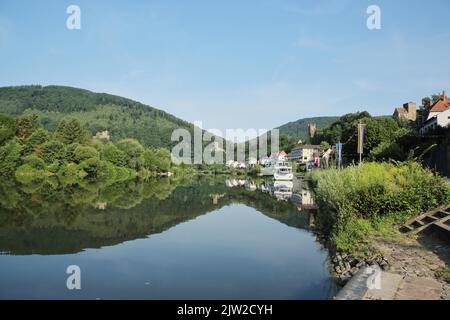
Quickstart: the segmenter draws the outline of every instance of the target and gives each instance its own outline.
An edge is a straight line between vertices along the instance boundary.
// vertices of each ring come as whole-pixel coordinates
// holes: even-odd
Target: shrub
[[[42,170],[44,169],[46,165],[43,159],[40,158],[34,155],[29,155],[25,157],[24,156],[23,163],[26,164],[35,169]]]
[[[14,174],[16,168],[19,164],[22,150],[22,146],[14,139],[10,141],[5,145],[0,148],[0,176],[10,176]]]
[[[126,153],[116,147],[113,143],[110,142],[104,146],[101,151],[100,154],[102,160],[108,161],[117,166],[124,166],[126,163]]]
[[[366,163],[360,166],[354,166],[341,170],[334,169],[322,171],[315,171],[312,175],[317,203],[320,209],[317,218],[317,225],[322,231],[331,236],[335,245],[341,249],[347,249],[352,246],[358,246],[358,241],[362,240],[367,231],[367,225],[361,222],[355,223],[356,219],[364,219],[372,223],[386,217],[397,223],[401,223],[415,214],[446,203],[450,201],[450,187],[444,178],[435,175],[429,170],[423,168],[419,163],[413,163],[396,165],[387,163]]]
[[[58,141],[53,140],[51,141],[45,142],[42,146],[41,153],[41,157],[47,164],[51,164],[52,163],[56,160],[56,161],[61,162],[63,161],[66,155],[65,145],[62,143]]]
[[[83,161],[88,159],[93,158],[99,159],[99,152],[94,148],[89,146],[79,145],[74,149],[73,157],[74,156],[75,163],[79,163]]]

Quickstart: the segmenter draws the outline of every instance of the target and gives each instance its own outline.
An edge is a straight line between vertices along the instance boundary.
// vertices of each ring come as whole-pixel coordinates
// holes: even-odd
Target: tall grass
[[[352,166],[342,170],[330,169],[331,170],[314,171],[311,176],[314,184],[316,201],[319,207],[317,219],[317,225],[324,233],[329,235],[330,239],[337,250],[348,251],[353,251],[361,248],[368,239],[381,228],[386,229],[402,222],[418,213],[450,201],[450,190],[449,185],[445,179],[424,168],[417,161],[406,164],[376,163],[366,163],[360,166]]]

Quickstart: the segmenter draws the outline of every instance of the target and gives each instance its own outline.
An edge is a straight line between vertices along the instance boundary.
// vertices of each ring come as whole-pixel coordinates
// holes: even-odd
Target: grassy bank
[[[319,209],[316,224],[320,231],[326,235],[332,248],[339,251],[360,255],[364,255],[368,244],[377,236],[393,238],[400,236],[398,232],[398,225],[416,214],[450,201],[450,188],[446,180],[425,169],[419,163],[413,162],[405,164],[377,163],[366,163],[360,166],[352,166],[342,170],[331,169],[313,172],[311,176]]]

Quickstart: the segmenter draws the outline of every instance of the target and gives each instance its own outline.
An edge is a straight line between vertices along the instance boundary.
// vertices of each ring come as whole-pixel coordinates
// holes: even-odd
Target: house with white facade
[[[276,164],[278,162],[282,161],[286,161],[287,159],[287,155],[285,151],[282,150],[272,154],[270,158],[271,164],[272,166]]]
[[[292,149],[291,153],[287,156],[288,160],[295,161],[302,163],[307,163],[314,162],[315,158],[315,156],[319,152],[320,154],[320,146],[318,145],[301,145]]]
[[[430,108],[426,121],[424,122],[420,131],[423,134],[427,133],[430,130],[434,129],[438,127],[447,127],[450,123],[450,98],[449,100],[446,94],[444,90],[440,99],[434,104]]]

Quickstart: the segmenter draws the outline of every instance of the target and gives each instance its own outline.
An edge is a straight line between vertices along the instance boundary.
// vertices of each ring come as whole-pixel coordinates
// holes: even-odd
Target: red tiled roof
[[[436,103],[431,106],[430,111],[431,112],[442,112],[447,110],[450,109],[450,99],[448,99],[448,98],[445,91],[443,91],[440,98]]]
[[[402,113],[406,114],[407,112],[408,111],[404,108],[396,108],[396,110],[398,113]]]
[[[447,100],[444,100],[441,99],[433,105],[430,110],[430,112],[442,112],[448,110],[446,109],[450,109],[450,100],[446,99]]]

